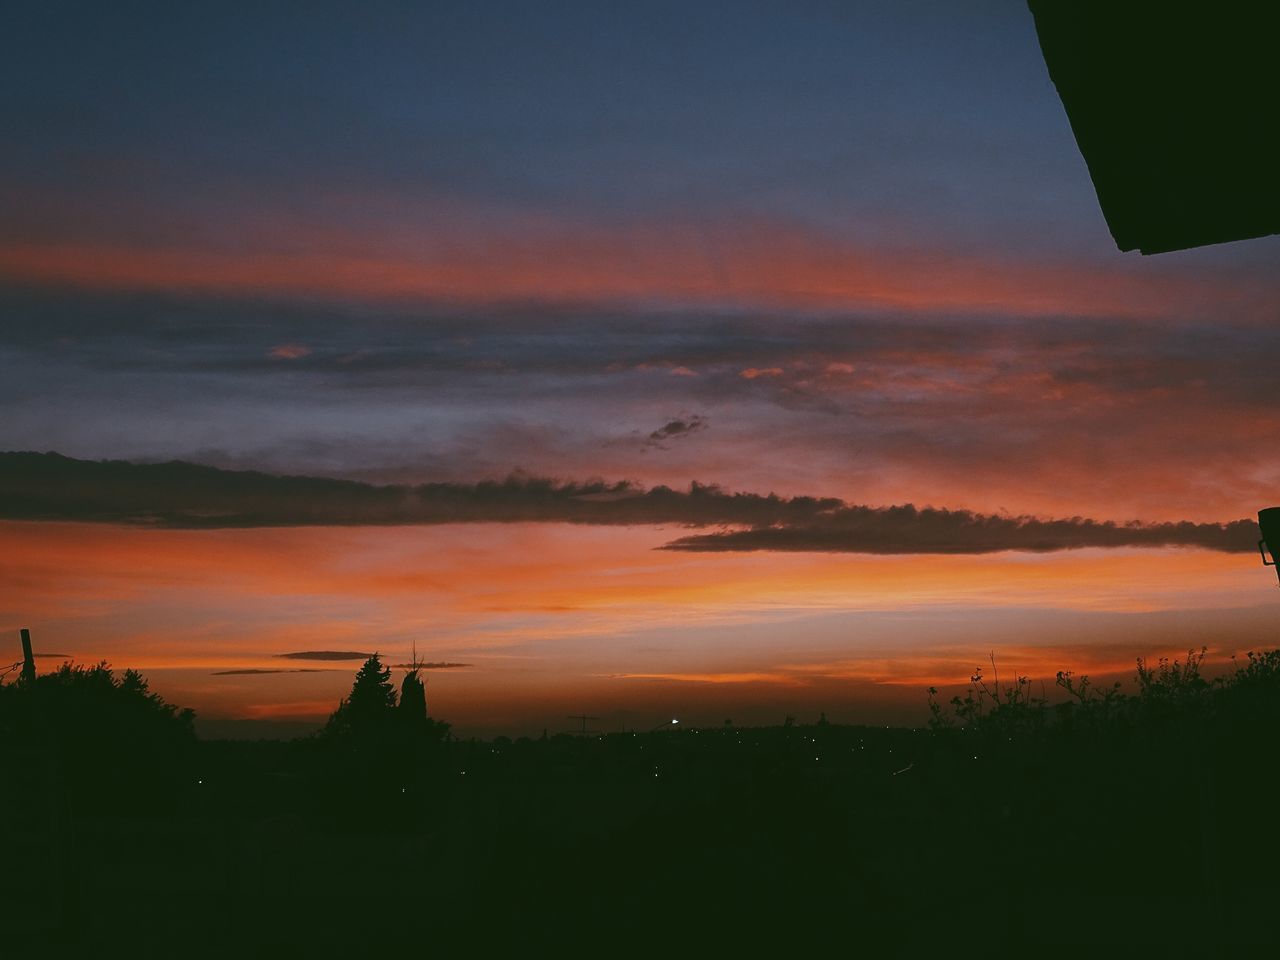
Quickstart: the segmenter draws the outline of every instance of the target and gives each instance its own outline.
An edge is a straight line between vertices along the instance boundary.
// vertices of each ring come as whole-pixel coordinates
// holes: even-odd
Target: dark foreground
[[[97,742],[88,754],[67,743],[38,749],[10,723],[5,748],[3,907],[5,955],[370,956],[407,947],[474,953],[786,950],[883,954],[1164,951],[1197,956],[1257,951],[1280,942],[1271,918],[1280,899],[1280,838],[1274,825],[1280,734],[1280,659],[1270,655],[1218,685],[1167,669],[1130,698],[1084,690],[1074,707],[1047,707],[1015,686],[996,700],[977,683],[972,700],[938,712],[933,730],[884,729],[820,724],[486,742],[396,736],[268,742]]]

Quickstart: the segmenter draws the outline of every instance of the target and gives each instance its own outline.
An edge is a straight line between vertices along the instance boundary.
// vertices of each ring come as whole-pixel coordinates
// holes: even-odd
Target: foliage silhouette
[[[1137,658],[1137,679],[1140,698],[1147,702],[1165,701],[1186,701],[1209,689],[1209,684],[1201,675],[1201,668],[1207,652],[1207,647],[1202,647],[1198,653],[1189,650],[1185,664],[1163,657],[1159,658],[1157,668],[1153,670],[1147,666],[1146,658]]]
[[[982,667],[976,667],[970,678],[970,685],[963,698],[958,695],[951,698],[952,716],[937,702],[938,688],[931,686],[926,690],[930,715],[929,725],[935,732],[959,727],[973,727],[998,732],[1005,735],[1021,734],[1040,729],[1045,724],[1047,700],[1044,696],[1034,697],[1031,691],[1031,681],[1025,676],[1015,676],[1014,682],[1001,687],[993,653],[990,658],[994,679],[989,685],[984,676]]]
[[[339,737],[353,736],[361,740],[368,740],[389,734],[398,696],[390,681],[391,669],[382,664],[379,655],[376,651],[362,666],[357,673],[349,696],[341,700],[338,707],[329,719],[325,730],[329,735]]]
[[[1175,719],[1185,723],[1200,717],[1204,711],[1216,709],[1238,691],[1280,688],[1280,650],[1261,654],[1248,653],[1248,666],[1235,665],[1235,669],[1211,683],[1202,675],[1208,647],[1188,651],[1186,661],[1161,657],[1154,668],[1141,656],[1136,662],[1136,695],[1124,694],[1120,680],[1100,689],[1089,677],[1066,669],[1056,673],[1055,685],[1070,698],[1050,709],[1046,696],[1032,696],[1029,678],[1018,676],[1012,685],[988,684],[980,667],[976,668],[964,695],[950,698],[950,713],[939,703],[937,687],[927,689],[930,728],[936,732],[961,728],[1005,734],[1034,732],[1052,725],[1059,730],[1089,727],[1098,733],[1136,722],[1148,723]]]
[[[450,724],[429,717],[425,692],[425,680],[422,676],[422,667],[416,667],[407,671],[402,679],[399,703],[396,713],[400,736],[407,746],[416,749],[421,746],[436,744],[448,735]]]
[[[416,667],[406,672],[402,680],[399,707],[404,723],[408,725],[415,725],[427,719],[427,705],[425,693],[425,684],[420,675],[420,669]]]
[[[142,804],[153,808],[172,801],[171,791],[186,784],[195,739],[193,710],[177,708],[150,691],[147,680],[137,671],[127,670],[118,677],[105,661],[92,666],[63,663],[57,670],[31,680],[0,686],[0,744],[38,749],[75,802]]]

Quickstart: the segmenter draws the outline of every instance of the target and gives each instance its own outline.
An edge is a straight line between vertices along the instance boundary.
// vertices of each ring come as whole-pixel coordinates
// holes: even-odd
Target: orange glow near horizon
[[[1058,668],[1099,675],[1130,669],[1134,655],[1153,657],[1197,647],[1194,630],[1186,642],[1145,619],[1200,610],[1235,611],[1207,641],[1222,656],[1259,643],[1258,607],[1271,597],[1247,558],[1195,550],[1084,550],[1052,555],[878,557],[822,554],[688,554],[653,550],[681,530],[531,524],[380,528],[292,528],[204,531],[154,530],[95,524],[0,523],[0,608],[15,645],[17,626],[32,626],[38,648],[150,671],[158,692],[209,717],[321,719],[347,688],[358,663],[286,660],[277,655],[302,650],[380,651],[389,664],[408,660],[413,644],[421,658],[470,664],[432,676],[432,701],[445,718],[488,730],[497,722],[537,726],[527,714],[562,713],[561,706],[604,700],[620,709],[683,696],[691,685],[762,704],[789,696],[801,703],[875,688],[884,701],[922,703],[923,686],[959,684],[996,647],[1000,669],[1050,680]],[[1058,621],[1068,615],[1084,619],[1087,635],[1072,636]],[[251,669],[292,671],[214,677],[215,670]]]

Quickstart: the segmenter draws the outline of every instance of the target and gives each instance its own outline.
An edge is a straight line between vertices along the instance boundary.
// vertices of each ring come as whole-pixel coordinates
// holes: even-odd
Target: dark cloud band
[[[1252,521],[1240,520],[1225,524],[1184,522],[1147,524],[1104,522],[1081,518],[1049,520],[1027,517],[1006,517],[937,509],[919,509],[910,505],[885,508],[847,507],[835,512],[823,524],[765,527],[687,536],[670,542],[662,549],[706,552],[771,551],[872,553],[876,554],[977,554],[1007,551],[1048,552],[1087,547],[1102,548],[1188,546],[1227,552],[1247,552],[1256,549],[1257,527]]]
[[[78,461],[54,454],[0,453],[0,516],[6,519],[102,522],[172,528],[208,528],[331,525],[401,525],[486,522],[561,522],[618,526],[672,524],[737,528],[681,537],[666,545],[666,549],[690,551],[813,551],[894,554],[916,553],[967,554],[1016,550],[1041,552],[1078,548],[1189,546],[1228,552],[1255,550],[1257,527],[1251,520],[1222,523],[1115,523],[1084,518],[1058,519],[1001,516],[911,506],[873,507],[846,504],[839,499],[731,493],[695,482],[687,491],[604,482],[576,483],[518,476],[495,482],[379,486],[360,482],[225,470],[186,463],[134,464],[118,461]],[[289,659],[352,660],[368,658],[368,653],[352,651],[306,651],[279,655]]]

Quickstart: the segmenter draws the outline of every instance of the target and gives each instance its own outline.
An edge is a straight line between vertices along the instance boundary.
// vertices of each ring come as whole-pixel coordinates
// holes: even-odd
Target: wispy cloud
[[[401,669],[419,669],[434,670],[460,668],[470,667],[472,664],[457,662],[439,662],[427,661],[429,662],[409,663],[399,663],[390,665],[394,668]]]
[[[626,673],[609,675],[609,679],[630,680],[645,680],[711,684],[734,684],[761,683],[787,685],[801,685],[804,680],[786,672],[746,671],[748,672],[690,672],[668,673]]]
[[[706,418],[699,415],[684,417],[670,420],[661,427],[651,432],[645,440],[644,448],[668,449],[668,442],[682,440],[699,431],[707,429],[708,424]]]
[[[298,660],[331,661],[342,661],[367,660],[372,654],[367,652],[347,651],[301,651],[278,654],[274,655],[280,658]]]
[[[1280,434],[1280,413],[1267,401],[1280,346],[1277,324],[1247,323],[1227,304],[1227,321],[973,315],[907,317],[881,312],[770,314],[766,311],[608,310],[530,305],[498,310],[356,306],[177,295],[99,295],[0,286],[0,312],[33,320],[0,328],[0,353],[11,359],[1,395],[9,449],[59,449],[79,456],[190,460],[224,467],[391,482],[502,477],[518,466],[536,475],[630,477],[651,485],[715,476],[742,488],[796,494],[818,489],[858,503],[916,502],[994,512],[1208,520],[1249,515],[1275,492],[1274,438]],[[715,426],[659,451],[646,445],[651,432],[692,412],[708,416]],[[305,359],[277,360],[268,351],[292,343],[313,350]],[[697,370],[698,377],[671,376],[677,366]],[[745,379],[741,371],[782,371]],[[200,392],[184,387],[199,376]]]
[[[1271,290],[1266,280],[1202,268],[1192,273],[1157,264],[1144,269],[1059,260],[1036,262],[988,251],[939,257],[936,247],[889,251],[878,245],[845,241],[796,221],[742,223],[730,219],[691,231],[665,220],[619,229],[588,230],[569,223],[542,228],[530,224],[495,235],[480,222],[457,222],[446,241],[417,242],[412,251],[391,249],[363,235],[348,235],[352,254],[305,251],[307,237],[296,237],[297,251],[203,249],[178,240],[161,248],[77,242],[0,244],[0,272],[29,283],[74,285],[92,289],[143,291],[195,290],[204,292],[414,302],[632,304],[666,300],[691,305],[843,309],[872,306],[912,310],[991,310],[1018,315],[1094,314],[1155,315],[1197,305],[1247,299],[1253,309],[1264,309]],[[708,248],[717,251],[717,270],[704,268]]]
[[[270,674],[315,673],[326,672],[336,672],[333,668],[240,668],[211,672],[211,676],[253,675]]]

